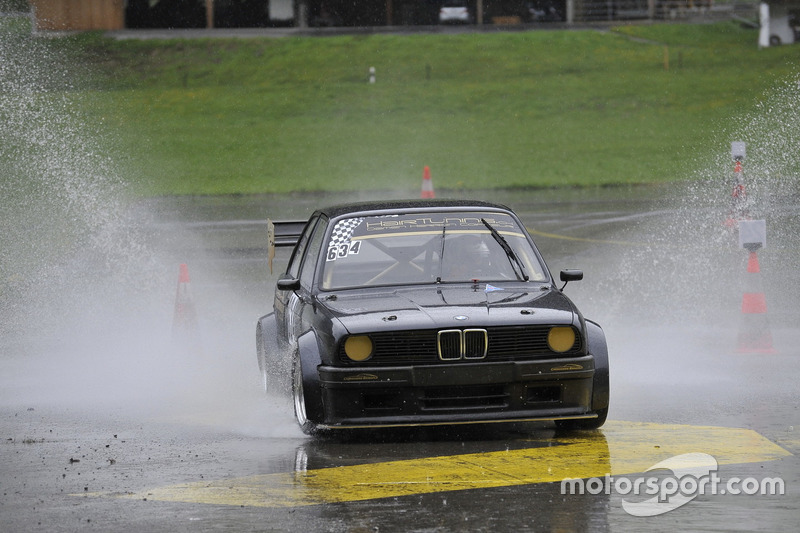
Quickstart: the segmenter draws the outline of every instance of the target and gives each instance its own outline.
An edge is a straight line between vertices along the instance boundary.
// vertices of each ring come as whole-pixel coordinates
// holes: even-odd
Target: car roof
[[[403,210],[408,209],[424,211],[447,211],[467,208],[490,209],[511,212],[509,208],[503,205],[484,201],[453,199],[428,199],[420,200],[412,199],[410,200],[384,200],[344,204],[321,208],[317,211],[331,218],[335,218],[350,214],[364,214],[372,212],[377,214],[382,212]]]

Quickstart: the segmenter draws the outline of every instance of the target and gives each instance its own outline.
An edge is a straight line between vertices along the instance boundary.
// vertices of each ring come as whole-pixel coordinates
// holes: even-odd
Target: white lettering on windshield
[[[443,218],[423,217],[413,217],[415,218],[367,221],[366,226],[367,231],[371,231],[391,229],[416,229],[428,227],[478,227],[483,226],[480,217],[447,217]],[[499,228],[512,229],[516,227],[512,221],[508,220],[499,220],[484,217],[491,225]]]

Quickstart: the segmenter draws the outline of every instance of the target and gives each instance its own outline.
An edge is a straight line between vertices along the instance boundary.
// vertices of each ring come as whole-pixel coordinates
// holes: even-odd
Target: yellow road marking
[[[449,491],[558,482],[566,478],[584,478],[641,473],[658,462],[683,453],[701,452],[713,455],[720,465],[772,461],[793,455],[752,430],[705,426],[671,425],[611,421],[599,432],[554,439],[531,439],[531,447],[524,449],[434,457],[252,476],[220,480],[178,484],[120,496],[126,498],[179,502],[262,507],[292,507],[413,495]]]
[[[610,240],[601,239],[585,238],[570,236],[539,231],[532,228],[526,227],[529,233],[532,235],[554,239],[566,240],[570,241],[620,245],[631,246],[639,246],[651,244],[652,243],[628,241]]]
[[[653,246],[654,242],[625,241],[621,240],[596,239],[592,238],[578,237],[541,231],[525,226],[530,235],[559,240],[604,244],[628,246]],[[795,248],[773,248],[767,251],[771,254],[788,254],[786,253],[796,254],[798,250]],[[657,244],[657,248],[679,248],[683,249],[687,246],[683,243],[679,245],[661,242]],[[727,246],[716,246],[712,249],[726,251],[732,250]],[[707,250],[710,249],[706,243],[703,243],[703,248]]]

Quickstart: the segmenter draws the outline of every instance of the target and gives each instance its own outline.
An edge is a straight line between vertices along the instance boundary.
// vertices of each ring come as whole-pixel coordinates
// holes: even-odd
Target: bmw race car
[[[602,327],[584,317],[556,283],[527,231],[516,215],[504,206],[474,201],[416,200],[353,204],[320,209],[305,222],[272,223],[270,261],[276,245],[294,247],[285,272],[278,279],[274,299],[274,312],[260,318],[257,325],[258,363],[266,389],[291,394],[297,422],[308,435],[322,429],[389,427],[525,421],[554,421],[559,428],[596,429],[605,422],[609,404],[609,367],[607,346]],[[565,283],[583,278],[581,270],[563,270],[559,278]]]

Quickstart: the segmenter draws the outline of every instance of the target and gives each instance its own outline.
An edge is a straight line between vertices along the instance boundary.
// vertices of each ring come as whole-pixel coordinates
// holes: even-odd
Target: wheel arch
[[[277,325],[274,312],[263,316],[258,319],[256,329],[256,350],[259,370],[263,372],[265,368],[265,357],[269,356],[269,346],[274,343],[277,338]]]
[[[592,410],[597,411],[608,408],[610,400],[609,369],[609,361],[607,341],[605,334],[601,326],[595,322],[587,319],[586,323],[589,353],[594,357],[595,367],[595,371],[593,381],[592,404]]]
[[[312,329],[300,336],[297,341],[296,354],[303,375],[303,391],[305,398],[307,420],[317,424],[324,422],[324,410],[318,368],[322,363],[322,359],[316,334]]]

